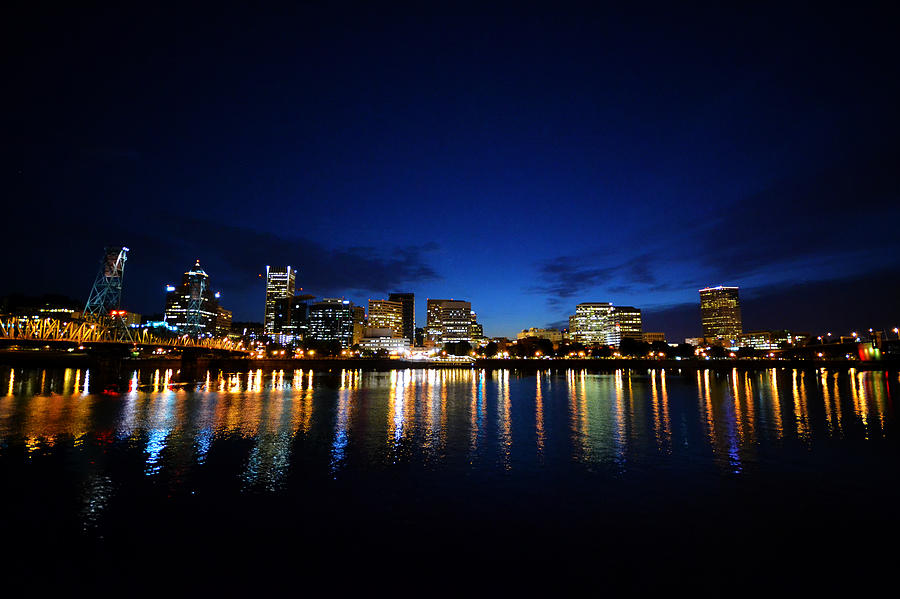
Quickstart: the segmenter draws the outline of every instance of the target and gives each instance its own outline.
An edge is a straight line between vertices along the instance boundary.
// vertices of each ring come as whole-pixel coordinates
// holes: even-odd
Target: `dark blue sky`
[[[698,289],[711,284],[740,285],[747,329],[787,327],[815,331],[899,325],[900,207],[898,88],[894,20],[877,9],[826,13],[815,7],[746,10],[711,8],[581,14],[393,14],[344,4],[334,12],[316,5],[279,13],[151,7],[61,13],[27,12],[8,24],[15,49],[5,60],[12,84],[7,95],[7,231],[2,294],[17,291],[87,295],[103,245],[120,243],[132,248],[126,274],[125,307],[145,314],[162,311],[165,286],[199,258],[237,320],[262,320],[264,265],[291,263],[305,291],[321,297],[343,295],[361,304],[394,291],[414,291],[421,325],[427,297],[470,299],[488,335],[513,335],[522,328],[560,323],[583,301],[605,301],[644,308],[646,330],[663,330],[675,338],[699,334]]]

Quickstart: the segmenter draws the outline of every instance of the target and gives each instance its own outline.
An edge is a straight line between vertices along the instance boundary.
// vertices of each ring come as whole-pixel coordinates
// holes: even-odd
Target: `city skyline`
[[[319,297],[386,298],[393,291],[412,291],[419,298],[415,321],[425,323],[425,298],[461,297],[473,303],[488,335],[514,337],[522,328],[560,326],[579,302],[601,301],[641,308],[644,328],[677,338],[700,335],[696,290],[713,285],[740,286],[745,329],[892,327],[900,287],[900,206],[896,150],[898,85],[892,73],[889,21],[867,12],[783,9],[775,20],[763,9],[712,8],[643,14],[622,8],[581,18],[514,16],[336,14],[323,7],[300,7],[280,15],[225,9],[214,19],[186,8],[177,26],[163,9],[152,9],[138,19],[126,8],[27,15],[19,21],[11,74],[15,120],[7,147],[12,206],[42,209],[40,244],[29,227],[10,227],[8,256],[0,292],[59,293],[81,298],[88,292],[99,246],[125,243],[133,250],[123,302],[137,313],[159,313],[164,283],[199,256],[236,321],[258,321],[266,264],[299,265],[298,286]]]
[[[900,373],[900,84],[897,73],[897,21],[888,3],[594,3],[581,7],[440,3],[16,3],[5,11],[4,248],[0,274],[0,473],[8,587],[49,582],[75,592],[146,584],[222,590],[356,586],[414,592],[457,577],[469,594],[544,580],[566,593],[594,572],[618,587],[699,589],[876,588],[894,560],[878,543],[895,537]]]
[[[693,339],[734,340],[744,337],[743,333],[757,333],[813,331],[824,333],[828,330],[838,331],[837,335],[853,331],[896,331],[896,326],[886,323],[879,326],[855,314],[849,316],[855,323],[849,327],[834,326],[834,322],[818,322],[810,326],[754,326],[754,321],[743,327],[741,316],[743,301],[738,299],[739,286],[718,286],[699,289],[700,299],[695,305],[696,321],[689,335],[673,334],[671,324],[656,319],[652,324],[671,342],[689,341]],[[615,347],[625,335],[640,341],[641,332],[650,330],[643,323],[642,308],[629,306],[615,306],[610,302],[582,302],[573,306],[576,313],[566,320],[539,327],[525,325],[511,334],[483,334],[484,338],[520,338],[525,330],[554,330],[575,333],[573,340],[580,341],[578,329],[602,331],[601,336]],[[196,327],[176,314],[186,312],[191,295],[196,300],[202,292],[204,299],[201,303],[200,320],[213,318],[208,324],[200,325],[201,330],[213,327],[222,336],[232,321],[232,312],[219,305],[220,293],[212,291],[208,286],[187,282],[198,274],[205,279],[209,278],[197,259],[193,267],[184,272],[182,285],[165,284],[164,311],[135,312],[126,305],[122,305],[123,314],[134,312],[134,315],[150,321],[156,316],[185,331]],[[343,296],[328,298],[306,293],[294,294],[304,290],[295,283],[299,270],[290,266],[274,267],[267,265],[265,291],[262,298],[262,318],[234,321],[241,323],[257,323],[265,334],[277,341],[282,340],[282,333],[271,330],[268,318],[271,311],[278,324],[278,331],[285,325],[293,331],[297,323],[290,323],[290,301],[306,307],[315,303],[339,301],[352,306],[355,298]],[[425,323],[420,329],[427,339],[430,307],[445,302],[467,306],[465,311],[471,314],[471,323],[483,332],[483,325],[475,321],[476,315],[471,302],[463,300],[426,298],[424,303],[415,308],[415,292],[389,292],[390,299],[369,298],[366,303],[369,309],[362,305],[355,306],[368,321],[373,305],[377,305],[380,313],[383,305],[393,305],[395,324],[402,329],[419,322]],[[577,319],[579,311],[585,306],[605,307],[606,311],[597,323],[573,327],[573,319]],[[61,305],[82,305],[84,300],[51,292],[42,295]],[[14,292],[0,297],[38,300],[38,296]],[[726,322],[733,323],[727,333],[717,331],[724,317]],[[412,310],[423,310],[422,318],[416,313],[411,324],[407,319]],[[104,257],[112,250],[117,251],[121,248],[107,247],[104,251]],[[394,330],[393,336],[406,337],[400,331]],[[177,299],[186,292],[184,301]],[[633,325],[624,323],[635,318]],[[736,308],[736,317],[729,314]],[[601,342],[598,338],[587,343]],[[719,313],[724,308],[726,315]]]

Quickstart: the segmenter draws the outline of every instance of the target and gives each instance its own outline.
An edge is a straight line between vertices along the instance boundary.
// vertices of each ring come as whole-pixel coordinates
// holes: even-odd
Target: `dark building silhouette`
[[[415,317],[415,298],[414,293],[390,293],[388,300],[402,303],[403,325],[403,337],[409,339],[411,347],[416,345],[415,330],[416,332]]]

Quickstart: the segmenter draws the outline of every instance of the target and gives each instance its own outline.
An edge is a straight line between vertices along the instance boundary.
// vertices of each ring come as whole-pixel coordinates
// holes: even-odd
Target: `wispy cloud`
[[[799,172],[790,178],[773,183],[768,189],[734,202],[724,203],[701,220],[680,223],[656,237],[640,237],[633,246],[593,247],[583,254],[559,256],[537,264],[537,282],[529,291],[547,296],[547,302],[553,309],[570,303],[568,299],[597,290],[616,295],[646,295],[647,304],[661,303],[654,296],[671,300],[673,294],[707,284],[752,282],[761,284],[842,279],[852,273],[860,274],[900,264],[900,235],[896,234],[896,224],[900,219],[900,175],[893,152],[872,151],[851,160],[814,172]],[[871,261],[871,247],[882,248],[883,260]]]
[[[696,234],[715,241],[713,248],[701,254],[702,260],[714,273],[733,279],[766,269],[772,269],[812,257],[849,255],[858,251],[863,244],[876,244],[884,247],[886,260],[900,252],[900,236],[896,235],[894,224],[900,216],[900,171],[896,167],[896,154],[873,151],[852,161],[835,165],[815,173],[801,173],[790,179],[777,182],[767,189],[728,206],[716,217],[697,229]],[[881,264],[858,264],[863,269],[879,268]]]
[[[299,266],[298,284],[311,293],[324,294],[352,290],[362,290],[376,292],[388,292],[412,283],[440,279],[439,273],[425,260],[427,255],[438,248],[434,243],[396,247],[361,247],[332,248],[300,236],[289,237],[244,228],[189,221],[181,225],[193,231],[204,231],[185,244],[185,250],[195,248],[209,253],[211,248],[216,248],[209,259],[225,262],[231,279],[245,280],[254,278],[266,265],[289,264]],[[224,244],[215,240],[233,240]]]
[[[587,256],[559,256],[542,262],[538,266],[539,283],[531,288],[530,292],[547,295],[548,304],[553,307],[560,307],[571,298],[590,290],[602,286],[610,293],[624,293],[632,291],[635,286],[645,287],[656,283],[656,278],[652,271],[652,262],[649,255],[642,254],[624,261],[618,261],[609,266],[597,266],[596,263],[602,259],[598,253]]]

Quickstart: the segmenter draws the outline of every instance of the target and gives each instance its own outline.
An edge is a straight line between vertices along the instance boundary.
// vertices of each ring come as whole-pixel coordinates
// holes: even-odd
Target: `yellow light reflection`
[[[664,436],[665,447],[671,452],[672,433],[671,430],[671,422],[669,410],[669,401],[667,389],[666,372],[665,368],[660,370],[660,387],[661,395],[660,402],[662,413],[663,432]]]
[[[710,446],[715,454],[719,454],[719,448],[712,403],[710,387],[710,371],[706,368],[701,376],[699,370],[697,374],[702,410],[702,416]]]
[[[865,439],[868,440],[869,436],[868,405],[865,387],[862,384],[862,373],[856,373],[854,369],[850,369],[849,375],[849,379],[852,401],[855,414],[859,417],[862,423]]]
[[[499,448],[502,466],[507,470],[511,469],[510,458],[512,442],[510,408],[509,371],[504,369],[500,374],[500,383],[498,391],[498,410]]]
[[[774,426],[777,440],[783,439],[783,426],[782,409],[780,401],[780,396],[777,379],[777,372],[775,368],[769,369],[770,377],[771,391],[769,394],[772,404],[772,413]]]
[[[624,461],[627,441],[625,417],[623,374],[622,369],[616,369],[614,376],[614,386],[615,392],[613,417],[614,415],[615,445],[615,458],[617,463],[621,465]]]
[[[538,455],[542,457],[544,449],[544,421],[543,406],[542,383],[541,371],[536,372],[536,398],[535,409],[536,431],[536,438]]]

